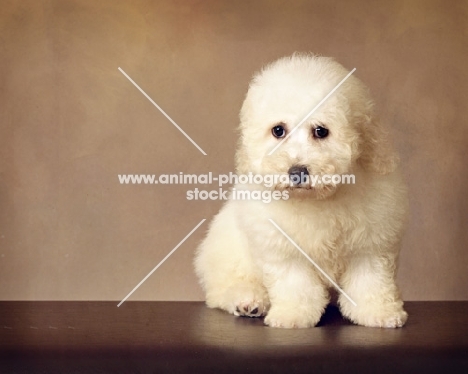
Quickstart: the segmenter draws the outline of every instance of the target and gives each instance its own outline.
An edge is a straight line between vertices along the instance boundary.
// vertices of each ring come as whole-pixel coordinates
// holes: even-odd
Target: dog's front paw
[[[407,320],[408,314],[405,312],[400,303],[396,304],[386,305],[385,304],[379,305],[370,305],[351,307],[345,312],[343,314],[353,322],[360,325],[369,327],[392,328],[396,328],[403,327]]]
[[[362,324],[366,326],[372,327],[391,328],[396,328],[403,327],[407,320],[408,315],[402,308],[401,310],[393,312],[381,314],[371,315],[364,320]]]
[[[322,313],[319,311],[315,311],[311,308],[306,308],[298,306],[272,306],[271,310],[268,313],[264,320],[265,324],[271,327],[282,328],[305,328],[314,327],[320,320]]]

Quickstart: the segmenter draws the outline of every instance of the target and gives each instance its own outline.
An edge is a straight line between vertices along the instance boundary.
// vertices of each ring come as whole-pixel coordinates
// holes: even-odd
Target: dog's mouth
[[[308,191],[316,189],[317,188],[313,187],[309,184],[302,184],[300,185],[289,185],[284,188],[283,189],[283,190],[294,191]]]
[[[320,200],[328,197],[334,194],[337,189],[337,185],[327,184],[322,184],[318,186],[313,186],[309,184],[289,185],[283,185],[279,184],[274,187],[275,190],[282,191],[287,191],[290,197],[307,198],[311,198]]]

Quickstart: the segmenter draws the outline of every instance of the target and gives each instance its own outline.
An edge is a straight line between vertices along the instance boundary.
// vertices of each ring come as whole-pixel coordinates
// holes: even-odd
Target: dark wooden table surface
[[[211,310],[196,302],[125,302],[119,309],[116,302],[0,302],[0,373],[232,373],[321,373],[351,372],[368,373],[468,373],[468,302],[408,302],[405,306],[411,318],[403,329],[379,329],[356,326],[344,321],[336,308],[329,307],[318,327],[310,329],[287,330],[265,327],[261,319],[237,318],[217,310]]]

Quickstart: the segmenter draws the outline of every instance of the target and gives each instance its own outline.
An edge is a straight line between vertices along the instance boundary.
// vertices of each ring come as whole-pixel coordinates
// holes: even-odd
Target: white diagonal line
[[[290,136],[320,107],[342,84],[353,74],[356,69],[355,67],[354,69],[349,72],[325,97],[299,122],[267,155],[271,156],[276,149],[285,141]]]
[[[202,219],[199,223],[178,245],[167,254],[163,260],[144,278],[117,306],[118,307],[124,303],[145,281],[167,260],[191,235],[203,224],[206,219]]]
[[[304,255],[321,273],[333,284],[336,289],[340,292],[355,306],[357,306],[357,304],[339,287],[337,283],[322,270],[305,252],[275,223],[272,219],[268,219],[286,238]]]
[[[136,88],[155,106],[173,125],[192,143],[203,155],[207,155],[199,145],[176,123],[163,109],[146,94],[146,92],[141,89],[138,84],[133,81],[119,66],[118,69]]]

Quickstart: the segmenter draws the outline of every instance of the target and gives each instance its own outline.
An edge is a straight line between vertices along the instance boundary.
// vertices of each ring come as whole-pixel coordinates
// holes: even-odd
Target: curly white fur
[[[320,185],[309,189],[279,185],[271,186],[271,190],[288,190],[290,199],[269,202],[229,200],[212,222],[207,236],[199,247],[195,260],[196,272],[205,291],[207,305],[225,310],[235,315],[265,316],[265,323],[271,327],[303,328],[317,325],[330,299],[330,282],[270,223],[271,218],[356,302],[357,307],[341,294],[338,301],[342,314],[355,323],[366,326],[402,327],[407,318],[395,280],[397,259],[407,213],[406,190],[397,167],[397,159],[373,110],[373,103],[366,88],[355,76],[351,77],[295,132],[270,157],[268,153],[280,141],[272,135],[271,129],[280,122],[289,131],[347,74],[347,70],[331,58],[296,54],[273,62],[254,76],[240,113],[240,140],[236,158],[238,174],[287,174],[290,167],[297,165],[305,166],[310,174],[355,174],[355,185]],[[312,136],[313,129],[319,125],[329,129],[329,136],[320,140]],[[269,189],[257,185],[237,188]]]

